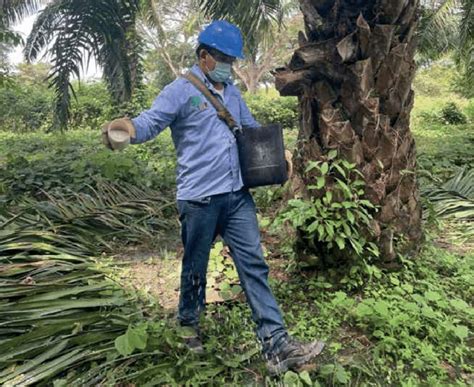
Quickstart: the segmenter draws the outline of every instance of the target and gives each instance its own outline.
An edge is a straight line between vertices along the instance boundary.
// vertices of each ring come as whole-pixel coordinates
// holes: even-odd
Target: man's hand
[[[288,150],[285,149],[285,155],[287,170],[288,179],[292,178],[293,172],[292,153]]]
[[[131,120],[127,118],[122,118],[120,119],[116,119],[112,121],[105,124],[102,128],[102,141],[104,145],[111,150],[120,149],[124,146],[121,144],[114,144],[114,142],[110,137],[110,131],[124,132],[128,133],[130,138],[136,138],[136,131]]]

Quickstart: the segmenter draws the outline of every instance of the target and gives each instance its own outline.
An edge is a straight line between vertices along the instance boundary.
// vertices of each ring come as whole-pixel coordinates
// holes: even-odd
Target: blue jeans
[[[182,229],[182,240],[184,247],[184,254],[182,268],[178,319],[182,325],[198,326],[199,316],[205,307],[206,274],[211,246],[216,236],[221,235],[229,249],[237,270],[241,284],[252,312],[252,317],[256,325],[256,333],[262,343],[269,342],[274,343],[287,334],[280,310],[268,284],[268,267],[264,259],[261,247],[255,204],[251,195],[246,188],[239,191],[216,195],[197,200],[178,200],[178,207]]]

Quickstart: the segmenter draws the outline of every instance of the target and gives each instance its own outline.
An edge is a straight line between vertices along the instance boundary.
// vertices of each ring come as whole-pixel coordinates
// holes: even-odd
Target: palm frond
[[[225,19],[239,26],[245,38],[247,47],[252,51],[261,39],[262,35],[269,31],[273,23],[281,23],[283,16],[283,1],[279,0],[253,0],[249,1],[225,0],[197,0],[204,14],[209,17],[215,19]]]
[[[11,25],[20,22],[24,18],[32,14],[38,10],[42,5],[47,3],[47,0],[4,0],[0,2],[1,10],[0,18],[4,20],[6,24]]]
[[[474,39],[474,0],[462,0],[461,3],[462,15],[462,19],[460,25],[460,37],[461,47],[466,49],[472,46]]]
[[[460,48],[457,52],[457,61],[461,68],[464,75],[464,79],[466,83],[466,90],[474,90],[474,0],[462,0],[462,19],[460,25]]]
[[[39,224],[44,232],[41,236],[45,242],[50,242],[52,236],[58,246],[66,246],[73,247],[76,254],[96,254],[100,249],[110,249],[108,241],[115,237],[125,236],[127,241],[134,242],[156,239],[160,233],[177,226],[173,216],[166,216],[166,212],[174,212],[174,202],[162,197],[160,193],[145,187],[137,187],[125,184],[118,185],[104,182],[99,182],[96,190],[89,186],[90,194],[70,192],[65,194],[58,194],[44,193],[48,201],[38,202],[31,200],[27,200],[18,205],[16,216],[12,216],[16,224],[20,224],[26,230],[35,230],[35,237],[39,237],[37,232]],[[14,245],[10,248],[18,250],[17,238],[13,235],[4,240]],[[21,237],[23,241],[26,237],[25,230]]]
[[[29,60],[35,60],[44,49],[51,56],[53,65],[50,76],[51,84],[56,93],[56,110],[59,126],[65,127],[69,117],[69,108],[71,97],[74,93],[70,81],[72,74],[79,78],[81,68],[88,64],[90,56],[95,56],[96,60],[104,68],[104,76],[117,101],[122,102],[130,99],[137,79],[136,73],[138,58],[132,51],[138,49],[134,43],[130,44],[135,18],[139,5],[138,0],[112,2],[104,0],[95,1],[91,0],[84,1],[58,0],[49,4],[39,16],[27,41],[25,49],[25,57]]]
[[[124,305],[132,305],[116,285],[106,278],[105,272],[97,269],[95,261],[88,257],[75,254],[72,246],[64,247],[53,234],[40,231],[30,230],[27,222],[23,223],[17,218],[13,221],[6,222],[4,218],[0,218],[0,379],[2,385],[29,385],[46,380],[59,373],[75,367],[78,363],[104,359],[114,353],[113,340],[127,329],[128,323],[127,313],[123,309]]]
[[[422,57],[433,60],[438,58],[450,50],[454,49],[458,45],[460,15],[456,12],[457,6],[457,0],[444,0],[440,2],[432,2],[431,6],[427,5],[421,9],[421,18],[420,25],[418,29],[419,33],[418,40],[418,50]]]
[[[114,270],[112,266],[91,256],[91,251],[96,251],[95,245],[101,245],[104,233],[116,233],[119,227],[125,229],[134,223],[129,230],[146,231],[143,227],[135,225],[160,223],[149,218],[158,214],[160,208],[170,205],[165,199],[160,199],[158,193],[131,186],[121,187],[103,183],[93,194],[47,195],[49,201],[37,203],[30,201],[19,206],[19,212],[11,217],[0,214],[0,385],[23,385],[46,384],[59,374],[71,385],[94,385],[124,361],[119,355],[114,345],[115,339],[125,333],[131,321],[142,315],[135,300],[122,290],[109,276]],[[134,216],[140,219],[133,222]]]
[[[474,230],[474,170],[467,170],[461,169],[456,175],[440,187],[428,187],[422,190],[422,193],[431,203],[436,215],[440,217],[452,219],[457,222],[462,222],[465,227],[466,233],[472,234]]]

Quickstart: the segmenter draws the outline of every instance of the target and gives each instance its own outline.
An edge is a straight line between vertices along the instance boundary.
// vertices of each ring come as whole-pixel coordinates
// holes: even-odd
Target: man
[[[321,352],[324,343],[317,341],[305,344],[300,343],[288,335],[279,308],[268,284],[268,267],[264,260],[261,247],[255,204],[249,191],[243,186],[235,137],[225,122],[218,118],[216,110],[191,82],[180,77],[163,89],[154,102],[151,108],[132,120],[124,119],[114,121],[108,126],[128,131],[133,145],[153,139],[169,125],[178,158],[177,177],[177,199],[181,225],[182,240],[184,247],[178,317],[181,326],[190,327],[193,334],[186,338],[187,346],[196,352],[203,352],[199,329],[199,317],[205,306],[206,273],[211,246],[216,236],[220,234],[229,248],[256,325],[256,333],[261,342],[269,371],[274,374],[302,365]],[[254,128],[259,126],[250,113],[238,90],[230,81],[232,65],[237,58],[243,58],[243,41],[239,28],[225,21],[215,21],[200,33],[196,50],[198,62],[191,70],[226,107],[240,126]],[[106,130],[104,136],[106,145],[110,145]]]

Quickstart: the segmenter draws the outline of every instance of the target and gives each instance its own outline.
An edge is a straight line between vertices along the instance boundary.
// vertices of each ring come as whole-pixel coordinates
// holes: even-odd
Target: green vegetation
[[[343,159],[337,159],[337,151],[332,150],[326,159],[310,162],[306,170],[306,174],[316,174],[316,184],[307,187],[314,194],[308,200],[294,199],[288,201],[288,208],[275,223],[277,225],[289,220],[294,229],[303,230],[307,238],[311,238],[311,245],[319,245],[320,257],[337,257],[336,245],[339,250],[350,249],[359,258],[372,255],[377,257],[379,253],[377,246],[362,234],[368,234],[373,219],[371,212],[375,211],[375,206],[367,200],[363,199],[365,183],[361,172],[357,170],[355,165]],[[328,180],[335,180],[334,188],[323,192]],[[340,177],[335,177],[334,172],[338,173]],[[336,258],[333,263],[338,263]]]
[[[271,270],[271,282],[291,333],[304,339],[323,338],[329,346],[314,368],[273,378],[267,376],[248,307],[242,300],[235,270],[221,241],[216,243],[211,255],[209,285],[218,291],[222,299],[209,305],[202,322],[206,354],[200,358],[185,349],[172,311],[162,308],[159,298],[129,274],[131,252],[153,250],[153,260],[168,264],[176,272],[177,262],[161,253],[176,248],[179,230],[174,202],[174,176],[175,158],[169,130],[148,144],[131,147],[122,153],[112,153],[101,147],[99,126],[114,115],[108,102],[101,97],[105,89],[101,84],[85,85],[71,114],[78,128],[65,134],[43,132],[52,120],[43,106],[47,96],[11,89],[13,103],[0,105],[3,113],[8,105],[13,114],[4,115],[0,135],[0,382],[9,385],[40,383],[58,386],[107,384],[232,385],[405,385],[468,385],[473,383],[474,260],[473,225],[474,103],[453,93],[450,71],[422,70],[415,83],[418,92],[412,122],[418,150],[418,175],[425,206],[426,240],[415,257],[399,256],[396,267],[372,264],[376,252],[356,226],[370,221],[372,207],[359,198],[364,187],[352,165],[331,154],[328,160],[311,164],[307,171],[317,175],[313,199],[287,201],[288,187],[258,188],[254,194],[258,207],[264,247]],[[333,265],[317,266],[296,256],[291,237],[295,227],[311,227],[319,242],[350,245],[363,259],[340,268]],[[247,98],[259,121],[281,121],[287,130],[295,127],[295,98],[277,100],[264,92]],[[340,192],[317,196],[333,169],[341,169]],[[31,98],[31,106],[41,106],[39,119],[21,102],[20,95]],[[285,130],[286,144],[293,148],[298,131]],[[326,222],[314,224],[321,216]]]
[[[298,122],[298,102],[296,97],[279,97],[276,93],[266,92],[262,92],[256,95],[246,94],[246,101],[250,109],[258,122],[265,123],[280,123],[284,129],[292,129],[296,127]]]

